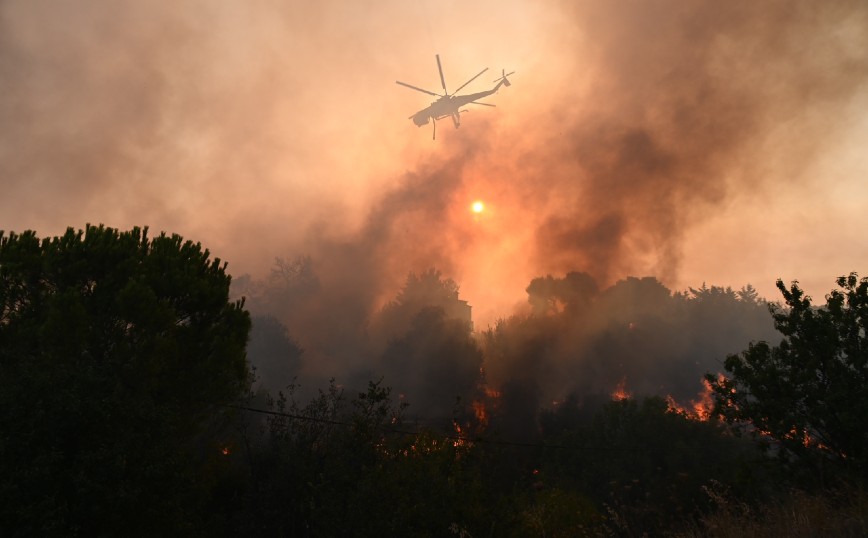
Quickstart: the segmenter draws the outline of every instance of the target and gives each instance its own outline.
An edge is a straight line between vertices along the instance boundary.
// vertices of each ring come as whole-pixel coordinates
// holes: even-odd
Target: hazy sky
[[[834,277],[855,270],[868,276],[868,242],[864,234],[868,193],[868,6],[864,0],[732,2],[658,0],[512,1],[179,1],[170,4],[133,1],[0,0],[0,229],[55,234],[93,222],[121,228],[146,225],[202,242],[236,274],[264,275],[276,256],[311,255],[324,280],[368,287],[375,302],[394,295],[407,273],[434,266],[456,280],[482,325],[526,302],[525,288],[534,276],[586,270],[604,285],[625,277],[653,275],[675,290],[703,283],[740,287],[749,282],[773,299],[775,278],[798,279],[817,299],[833,287]],[[459,131],[443,120],[433,142],[429,125],[418,129],[408,118],[433,98],[395,84],[395,79],[437,91],[436,53],[440,54],[450,91],[486,66],[491,69],[463,91],[488,90],[501,69],[516,70],[512,86],[485,100],[498,108],[470,107]],[[476,216],[469,208],[478,198],[487,210]]]

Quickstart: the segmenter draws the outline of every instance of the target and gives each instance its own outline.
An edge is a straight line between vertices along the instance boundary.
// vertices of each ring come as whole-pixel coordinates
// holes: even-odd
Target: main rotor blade
[[[445,81],[440,61],[439,57],[439,53],[438,55],[435,55],[438,67],[438,69],[444,94],[448,95],[448,92],[446,88]]]
[[[486,71],[489,69],[487,67],[473,77],[454,91],[455,94],[474,80]]]
[[[415,86],[404,83],[400,81],[396,81],[396,85],[397,84],[416,90],[436,97],[440,97],[440,95],[436,93],[426,90],[419,88]]]
[[[483,105],[482,106],[496,107],[496,105],[485,103],[473,101],[467,104]]]

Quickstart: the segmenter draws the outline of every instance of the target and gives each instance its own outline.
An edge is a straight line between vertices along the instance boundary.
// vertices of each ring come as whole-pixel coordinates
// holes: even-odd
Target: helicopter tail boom
[[[515,73],[515,71],[509,73],[505,73],[505,69],[503,69],[501,77],[492,81],[498,83],[498,86],[503,85],[507,87],[511,86],[511,84],[507,77]]]

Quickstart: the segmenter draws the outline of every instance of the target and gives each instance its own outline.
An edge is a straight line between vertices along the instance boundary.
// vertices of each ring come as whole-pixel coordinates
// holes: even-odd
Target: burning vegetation
[[[683,406],[677,402],[671,395],[667,395],[665,399],[671,410],[690,418],[702,421],[710,420],[714,408],[713,391],[711,385],[704,377],[701,381],[703,389],[696,399],[690,401],[688,406]],[[721,373],[718,377],[722,377]]]
[[[125,235],[101,227],[53,241],[37,242],[34,234],[0,236],[0,282],[7,283],[0,334],[11,347],[0,347],[0,367],[26,381],[54,375],[97,391],[93,399],[46,392],[34,406],[52,406],[51,394],[64,404],[51,410],[67,418],[49,428],[13,413],[36,387],[2,386],[4,420],[20,435],[63,440],[76,450],[62,452],[80,471],[66,478],[96,486],[109,438],[124,445],[112,455],[112,480],[124,492],[151,485],[139,498],[182,514],[135,520],[153,530],[176,529],[194,519],[211,534],[340,535],[346,522],[364,534],[423,533],[433,528],[520,535],[550,527],[571,535],[588,528],[600,533],[619,528],[663,533],[674,519],[692,518],[715,507],[713,496],[704,504],[697,495],[718,483],[738,499],[753,502],[777,493],[775,484],[786,476],[786,487],[852,487],[868,483],[864,449],[866,316],[868,277],[843,276],[823,307],[814,307],[798,286],[779,285],[786,304],[769,306],[747,287],[739,291],[711,286],[674,294],[653,278],[631,278],[600,288],[590,276],[578,273],[535,280],[528,288],[533,307],[482,332],[473,332],[456,284],[433,271],[408,278],[404,289],[355,335],[370,370],[346,373],[309,398],[296,382],[316,380],[306,372],[310,342],[296,343],[282,321],[259,312],[263,330],[251,331],[251,359],[272,361],[261,372],[298,380],[274,393],[261,380],[240,403],[240,389],[248,380],[243,347],[251,323],[241,303],[228,300],[229,278],[194,244],[161,235],[154,250],[140,229]],[[135,258],[152,256],[169,266],[211,268],[200,277],[192,270],[177,271],[179,298],[209,278],[211,322],[201,337],[188,338],[198,311],[179,310],[177,320],[155,314],[150,318],[106,298],[133,293],[122,278],[119,292],[89,275],[105,266],[71,265],[84,273],[71,279],[65,258],[95,245]],[[109,396],[132,402],[115,388],[125,383],[148,395],[149,371],[161,368],[167,334],[190,346],[183,359],[200,362],[196,398],[173,384],[186,370],[160,377],[159,393],[173,395],[160,409],[141,406],[135,427],[102,406]],[[26,446],[52,465],[51,476],[41,474],[16,446],[4,446],[4,488],[31,488],[2,507],[3,521],[29,530],[41,522],[25,514],[43,493],[21,477],[40,476],[55,502],[64,498],[53,476],[66,472],[55,442]],[[81,529],[122,531],[126,519],[89,523],[91,500],[116,504],[133,517],[139,504],[91,491],[66,501]],[[32,361],[82,359],[97,353],[122,361],[89,368],[32,368]],[[96,427],[76,406],[101,411],[100,423],[113,423],[93,448],[72,443],[84,429]],[[165,294],[166,271],[156,263],[127,264],[145,270],[140,278]],[[754,340],[739,354],[728,353],[723,372],[697,375],[728,349],[734,339]],[[67,340],[60,320],[74,320],[84,328],[100,327],[88,337]],[[769,310],[779,335],[776,346],[755,337]],[[226,344],[226,319],[231,321],[234,346],[215,369],[211,352]],[[131,296],[151,299],[153,313],[167,311],[156,292]],[[149,462],[143,470],[129,467],[127,450]],[[312,352],[315,357],[340,357],[341,345]],[[143,349],[124,347],[131,338],[155,338]],[[176,499],[161,486],[169,479],[184,490]],[[58,254],[59,269],[42,259],[43,251]],[[58,283],[64,283],[68,301],[54,300]],[[123,377],[130,365],[142,363],[138,376]],[[226,380],[217,391],[210,386],[212,376]],[[358,390],[363,375],[379,379]],[[170,294],[164,304],[187,305]],[[195,399],[211,393],[212,405]]]
[[[530,311],[500,320],[495,326],[477,332],[449,306],[459,302],[458,285],[431,270],[422,277],[411,275],[395,300],[374,315],[368,329],[370,363],[383,366],[383,382],[398,387],[403,414],[381,429],[376,445],[384,456],[421,463],[433,459],[454,472],[467,473],[482,457],[495,467],[523,461],[525,487],[538,502],[564,495],[579,483],[592,497],[571,499],[570,510],[579,509],[581,525],[605,525],[598,509],[583,510],[597,502],[616,503],[618,514],[636,528],[663,528],[666,524],[653,516],[679,510],[686,514],[696,509],[697,493],[713,479],[742,495],[756,483],[773,479],[760,470],[772,454],[797,476],[810,476],[810,465],[851,465],[853,459],[814,433],[813,427],[792,426],[777,434],[761,420],[744,418],[752,403],[730,377],[739,370],[720,372],[720,358],[733,355],[756,342],[780,342],[785,349],[787,334],[773,331],[794,311],[799,292],[787,291],[788,307],[770,305],[749,286],[739,290],[709,286],[673,293],[654,278],[629,278],[603,288],[588,274],[578,273],[534,279],[527,288]],[[448,378],[441,392],[422,387]],[[523,516],[550,509],[539,505]],[[845,281],[856,294],[860,283]],[[748,478],[740,483],[732,472]],[[376,367],[364,374],[378,375]],[[767,447],[765,457],[756,447]]]
[[[772,245],[787,245],[810,224],[792,211],[816,205],[815,220],[828,220],[841,184],[829,190],[828,205],[803,196],[815,171],[844,174],[825,152],[858,131],[868,73],[868,4],[863,0],[730,2],[544,1],[531,19],[498,9],[541,36],[539,48],[521,49],[529,73],[502,120],[473,122],[424,152],[396,137],[380,93],[354,89],[379,87],[418,27],[383,16],[421,3],[394,2],[375,12],[348,2],[267,2],[202,10],[194,3],[87,2],[43,4],[14,0],[0,3],[0,165],[2,225],[60,229],[74,222],[149,222],[156,227],[196,231],[237,268],[267,275],[233,275],[196,242],[91,226],[56,238],[0,233],[0,536],[490,536],[675,535],[680,523],[712,536],[737,506],[736,532],[756,527],[757,506],[812,507],[800,496],[774,504],[792,491],[816,492],[837,522],[791,535],[867,535],[868,439],[868,278],[842,276],[824,305],[814,305],[797,284],[777,283],[784,300],[769,304],[752,288],[705,286],[676,291],[691,252],[702,252],[721,264]],[[763,219],[792,223],[757,243],[729,245],[702,234],[719,217],[747,222],[725,229],[734,234]],[[859,250],[859,231],[837,226],[824,251]],[[282,254],[268,272],[263,255]],[[504,47],[525,41],[483,38]]]

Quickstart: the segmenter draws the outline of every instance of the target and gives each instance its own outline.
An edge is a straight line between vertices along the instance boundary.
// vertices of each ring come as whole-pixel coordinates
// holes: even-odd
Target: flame
[[[626,388],[626,375],[619,382],[615,389],[611,394],[611,398],[616,401],[621,400],[629,399],[632,395]]]
[[[820,450],[837,454],[846,459],[846,455],[842,453],[839,454],[810,434],[808,430],[806,429],[801,432],[801,443],[807,448],[814,448]],[[793,427],[787,436],[792,439],[796,439],[799,437],[799,433],[796,427]]]
[[[221,448],[220,451],[222,455],[227,456],[231,454],[231,450],[230,447],[226,446]]]
[[[460,425],[457,421],[453,420],[453,424],[454,428],[457,438],[453,438],[453,446],[457,448],[465,446],[469,444],[467,440],[463,438],[463,433]]]
[[[477,420],[481,426],[487,426],[488,422],[488,418],[486,410],[485,403],[477,400],[472,402],[472,407]]]
[[[432,453],[438,450],[438,440],[435,438],[431,438],[427,436],[417,436],[409,447],[402,450],[398,450],[398,454],[406,457],[410,457],[416,455],[423,455]]]
[[[689,402],[689,406],[685,407],[678,403],[671,395],[667,395],[665,399],[668,405],[670,411],[680,414],[693,420],[703,421],[707,421],[711,418],[714,402],[712,398],[713,390],[709,382],[704,377],[701,381],[703,386],[702,390],[697,397]]]
[[[501,396],[501,392],[489,386],[486,381],[484,365],[479,368],[480,377],[476,389],[482,393],[479,399],[474,400],[471,404],[477,423],[479,431],[483,430],[488,426],[490,411],[497,408],[498,401]]]
[[[800,432],[797,427],[793,426],[788,433],[784,435],[785,439],[799,441],[805,448],[812,448],[834,454],[846,460],[847,455],[828,446],[814,436],[806,428]],[[707,380],[703,379],[704,390],[699,396],[699,400],[690,401],[695,411],[695,416],[690,418],[697,418],[702,421],[710,418],[713,405],[712,395],[713,391],[711,385]],[[760,434],[776,443],[775,437],[771,432],[758,427],[750,421],[745,424]],[[670,404],[670,408],[678,412],[685,411],[668,395],[667,400]],[[726,378],[722,373],[718,373],[718,383],[722,384]],[[731,387],[730,392],[735,395],[736,389]],[[732,402],[726,402],[725,405],[733,406]]]
[[[704,377],[702,380],[703,387],[703,391],[698,395],[698,399],[691,402],[695,416],[701,421],[705,421],[709,420],[714,404],[712,397],[713,391],[711,385]]]
[[[501,397],[501,392],[497,390],[493,389],[487,386],[484,390],[485,394],[488,398],[497,399]]]

